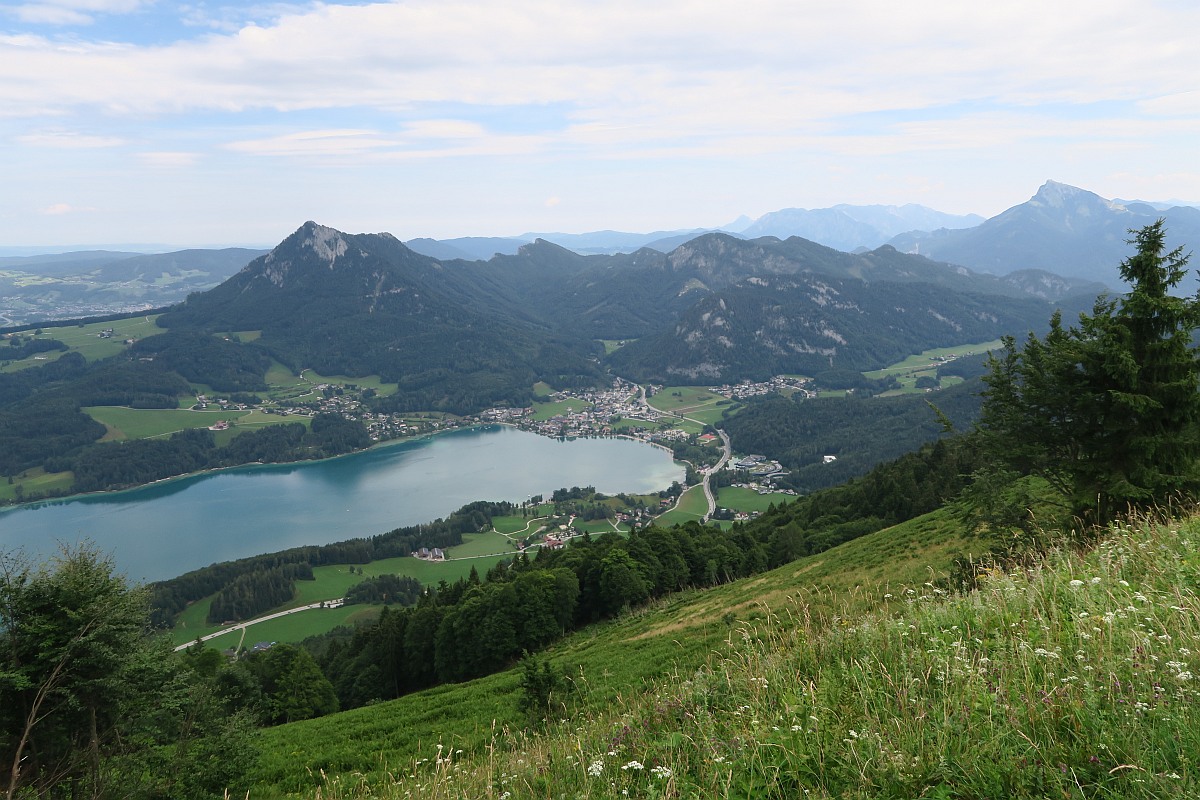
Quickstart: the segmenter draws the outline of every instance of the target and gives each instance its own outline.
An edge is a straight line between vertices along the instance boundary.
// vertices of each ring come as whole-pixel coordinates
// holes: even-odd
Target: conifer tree
[[[1177,496],[1195,496],[1200,484],[1197,461],[1200,456],[1200,364],[1192,334],[1200,324],[1200,298],[1173,295],[1187,274],[1188,257],[1180,247],[1164,254],[1165,232],[1162,219],[1132,233],[1136,253],[1121,264],[1121,276],[1131,286],[1126,296],[1098,298],[1091,314],[1081,314],[1078,327],[1064,328],[1059,313],[1053,316],[1049,333],[1041,339],[1031,335],[1020,350],[1012,337],[1006,337],[1001,355],[990,362],[981,427],[994,461],[1017,471],[1041,475],[1062,492],[1074,513],[1100,523],[1131,508],[1144,507]]]

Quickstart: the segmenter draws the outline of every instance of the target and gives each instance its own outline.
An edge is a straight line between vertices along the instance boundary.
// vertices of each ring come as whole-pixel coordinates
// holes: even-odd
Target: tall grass
[[[468,753],[434,745],[410,763],[394,765],[386,782],[355,782],[353,775],[328,780],[314,796],[325,798],[727,797],[732,798],[1180,798],[1200,796],[1200,703],[1200,520],[1181,525],[1141,522],[1116,526],[1089,551],[1060,550],[1032,569],[984,574],[978,590],[963,596],[950,595],[933,583],[892,589],[879,611],[814,620],[802,611],[735,626],[705,667],[669,676],[650,691],[621,696],[597,719],[556,721],[540,734],[494,730],[490,744]],[[587,676],[575,674],[576,691],[586,698]]]

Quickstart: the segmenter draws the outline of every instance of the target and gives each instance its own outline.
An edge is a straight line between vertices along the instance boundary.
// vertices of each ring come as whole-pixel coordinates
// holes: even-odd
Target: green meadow
[[[279,607],[276,611],[342,598],[350,587],[369,577],[388,574],[412,577],[427,586],[434,586],[444,579],[448,584],[467,577],[473,567],[481,576],[501,560],[512,558],[516,553],[514,545],[500,533],[486,532],[475,534],[465,534],[463,544],[447,549],[447,560],[439,562],[407,557],[383,559],[355,566],[356,573],[350,573],[350,565],[327,565],[313,568],[314,580],[296,581],[296,594],[292,601]],[[268,630],[287,630],[269,637],[260,635],[259,625],[249,626],[256,641],[268,638],[274,641],[299,641],[308,636],[322,633],[337,625],[328,623],[331,618],[330,609],[313,609],[261,624]],[[204,621],[212,598],[208,598],[191,605],[179,615],[171,636],[176,644],[182,644],[222,628]]]
[[[795,496],[784,493],[775,493],[761,494],[755,490],[742,487],[721,487],[717,493],[716,501],[718,506],[746,513],[759,512],[765,512],[771,504],[778,505],[794,500]]]
[[[42,467],[37,467],[25,471],[13,477],[13,484],[0,478],[0,501],[16,500],[17,496],[17,488],[21,487],[22,496],[28,496],[34,493],[51,493],[66,492],[70,489],[74,479],[73,472],[46,473]]]
[[[668,526],[701,520],[708,510],[707,500],[702,485],[698,484],[685,490],[677,505],[656,518],[655,523],[660,526]]]
[[[73,351],[81,353],[88,361],[95,361],[124,352],[126,339],[141,339],[164,332],[154,324],[157,314],[120,320],[59,327],[44,327],[36,338],[59,340],[69,347],[69,351],[47,352],[0,367],[0,371],[11,371],[44,364],[57,359],[65,352]],[[113,329],[112,337],[100,338],[101,332],[109,328]],[[32,326],[20,333],[24,336],[31,334],[38,327]]]
[[[666,387],[648,399],[649,405],[665,413],[676,414],[696,420],[703,424],[718,424],[722,418],[722,414],[726,407],[732,405],[732,401],[703,387],[685,386]]]
[[[581,399],[569,398],[565,400],[549,402],[534,402],[532,419],[536,421],[545,421],[557,416],[585,410],[593,407],[593,404]]]
[[[893,375],[899,380],[903,389],[886,393],[890,395],[923,391],[915,387],[916,380],[924,376],[936,378],[940,363],[933,360],[939,358],[954,358],[974,355],[997,349],[1003,344],[999,339],[987,342],[961,345],[952,347],[931,349],[909,357],[888,367],[862,373],[866,378],[877,379]],[[961,382],[960,378],[948,377],[941,382],[943,388]]]
[[[215,409],[199,411],[184,409],[136,409],[120,406],[100,406],[96,407],[84,407],[84,411],[109,429],[103,440],[135,439],[159,437],[190,428],[207,428],[222,420],[230,422],[229,429],[217,433],[217,444],[223,444],[241,432],[266,426],[298,422],[308,424],[309,418],[301,416],[268,414],[259,410],[225,410]]]

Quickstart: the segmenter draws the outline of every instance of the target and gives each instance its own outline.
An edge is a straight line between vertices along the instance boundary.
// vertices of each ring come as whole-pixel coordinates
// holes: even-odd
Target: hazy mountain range
[[[1029,200],[989,219],[948,214],[918,205],[841,205],[820,209],[783,208],[753,220],[745,216],[716,231],[704,228],[638,233],[605,230],[579,234],[527,233],[511,237],[416,238],[405,243],[412,251],[442,261],[489,261],[495,256],[514,257],[535,241],[554,245],[581,256],[643,254],[643,262],[674,251],[684,244],[711,233],[748,240],[801,238],[843,252],[873,251],[886,242],[899,251],[1002,276],[1021,291],[1052,299],[1083,290],[1088,281],[1119,289],[1118,266],[1129,252],[1128,231],[1164,217],[1171,246],[1200,244],[1200,208],[1179,202],[1108,200],[1085,190],[1048,180]],[[183,300],[187,295],[216,286],[266,249],[229,248],[218,250],[191,249],[153,255],[101,250],[0,258],[0,325],[102,314],[165,306]]]
[[[1200,207],[1106,200],[1092,192],[1048,180],[1029,201],[1013,207],[973,228],[905,233],[889,241],[899,249],[997,274],[1030,268],[1102,282],[1114,289],[1120,286],[1118,264],[1131,253],[1129,231],[1163,218],[1166,222],[1168,248],[1200,246]]]

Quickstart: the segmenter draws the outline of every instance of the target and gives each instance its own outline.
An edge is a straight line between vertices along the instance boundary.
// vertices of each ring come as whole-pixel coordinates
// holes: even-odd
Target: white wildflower
[[[640,762],[636,760],[632,760],[620,768],[623,770],[634,770],[639,771],[644,769],[644,765]]]

